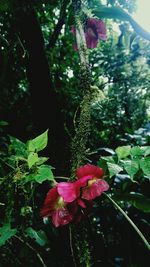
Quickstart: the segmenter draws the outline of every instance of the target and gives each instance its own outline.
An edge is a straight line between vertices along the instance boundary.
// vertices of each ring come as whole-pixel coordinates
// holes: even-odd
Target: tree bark
[[[35,12],[32,7],[25,7],[17,10],[17,25],[20,35],[21,40],[27,50],[26,71],[31,93],[31,102],[33,117],[33,121],[35,128],[35,135],[39,134],[49,128],[49,141],[47,149],[43,152],[50,156],[50,163],[56,168],[56,172],[64,169],[64,159],[66,156],[67,150],[66,145],[67,139],[64,130],[64,120],[63,115],[61,111],[63,107],[60,104],[58,100],[57,95],[53,88],[52,78],[49,67],[47,59],[45,53],[44,45],[44,41],[41,29]]]

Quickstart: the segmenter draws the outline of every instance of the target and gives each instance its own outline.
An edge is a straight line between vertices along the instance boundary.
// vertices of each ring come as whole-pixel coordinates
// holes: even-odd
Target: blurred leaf
[[[100,158],[104,160],[107,162],[115,163],[113,156],[104,156]]]
[[[145,175],[147,175],[150,180],[150,157],[146,157],[148,158],[144,158],[140,160],[140,168],[141,168]]]
[[[139,156],[143,155],[143,153],[142,149],[138,146],[135,146],[131,148],[131,155],[134,156]]]
[[[115,150],[117,155],[119,159],[121,159],[125,158],[130,155],[131,146],[123,146],[116,148],[116,150]]]
[[[141,147],[141,149],[143,152],[144,156],[146,156],[150,155],[150,146],[146,146],[144,147],[145,146]]]
[[[108,169],[110,174],[110,178],[115,175],[124,170],[123,169],[123,168],[116,164],[115,164],[108,162],[107,161]]]
[[[98,6],[100,7],[93,10],[93,14],[100,18],[100,19],[105,18],[109,18],[118,19],[122,21],[128,21],[136,32],[138,34],[145,39],[150,41],[150,33],[144,30],[130,15],[121,8],[119,7],[108,7],[100,5]]]
[[[105,174],[106,174],[108,168],[107,165],[107,161],[101,158],[98,162],[97,165],[103,169]]]
[[[1,228],[0,226],[0,246],[4,245],[8,239],[9,239],[15,235],[17,231],[14,227],[14,229],[11,229],[11,225],[8,223],[4,224]]]
[[[0,121],[0,126],[7,126],[8,124],[8,122],[4,121]]]
[[[33,139],[28,141],[28,150],[31,152],[36,152],[34,151],[38,152],[42,150],[47,146],[48,140],[48,130],[45,131],[45,132]]]
[[[29,170],[37,161],[38,163],[38,154],[33,152],[30,152],[28,156],[28,159],[27,159]]]
[[[28,236],[36,241],[36,243],[37,243],[41,246],[43,246],[47,244],[48,242],[48,240],[44,231],[41,230],[37,231],[36,231],[32,228],[30,227],[26,229],[25,232],[27,235]]]
[[[37,165],[40,165],[47,161],[49,158],[47,157],[39,157],[37,163]]]
[[[126,201],[130,202],[133,206],[142,211],[145,212],[149,213],[150,211],[150,199],[149,199],[141,194],[137,193],[132,193],[128,194],[118,195],[114,196],[114,199],[121,201]]]
[[[139,168],[139,160],[128,160],[124,161],[124,168],[127,172],[133,181],[133,179],[135,174],[138,172]]]
[[[6,11],[10,8],[12,3],[11,4],[12,0],[7,1],[9,0],[1,0],[0,5],[0,11],[6,12],[4,11]]]
[[[103,147],[101,148],[99,148],[98,151],[104,150],[105,151],[111,154],[112,155],[116,154],[115,153],[114,150],[106,147],[107,148]]]

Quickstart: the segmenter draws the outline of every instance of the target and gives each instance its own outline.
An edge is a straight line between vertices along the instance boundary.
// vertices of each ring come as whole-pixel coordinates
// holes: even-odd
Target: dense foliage
[[[136,8],[136,1],[131,0],[91,1],[46,0],[36,1],[1,0],[0,7],[0,85],[1,89],[0,98],[0,245],[1,258],[0,267],[13,266],[50,266],[54,267],[65,266],[133,267],[144,267],[149,258],[150,196],[150,82],[150,36],[132,21],[132,13]],[[83,198],[84,184],[80,185],[73,201],[78,201],[81,206],[75,209],[81,212],[85,211],[85,202],[89,209],[83,218],[68,221],[66,225],[59,227],[52,223],[51,218],[42,218],[41,211],[47,192],[58,183],[74,183],[76,168],[86,164],[91,164],[104,169],[104,182],[109,184],[109,190],[89,198],[88,204]],[[93,50],[88,35],[94,26],[87,20],[91,18],[104,20],[107,31],[107,41],[102,37],[96,39]],[[75,36],[80,24],[90,49],[84,51],[84,44],[80,34],[81,49],[76,42]],[[86,190],[95,182],[95,175],[87,179]],[[77,4],[81,8],[77,19],[74,11]],[[88,68],[84,70],[86,60],[85,53],[88,58]],[[94,28],[94,35],[99,30]],[[76,27],[73,34],[72,26]],[[79,165],[74,161],[78,158]]]

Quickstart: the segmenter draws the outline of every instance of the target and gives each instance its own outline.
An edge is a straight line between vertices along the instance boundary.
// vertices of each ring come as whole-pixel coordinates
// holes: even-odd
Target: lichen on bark
[[[75,180],[75,175],[76,169],[84,163],[86,158],[87,143],[90,132],[91,110],[91,74],[89,65],[88,54],[84,32],[82,19],[82,14],[81,1],[79,0],[76,1],[74,0],[73,5],[75,17],[76,35],[76,39],[78,50],[80,62],[80,86],[83,95],[83,99],[80,106],[80,115],[78,120],[78,124],[75,130],[75,135],[72,141],[71,149],[72,155],[72,161],[71,176],[70,180]],[[71,233],[73,237],[74,242],[73,243],[73,254],[74,262],[76,266],[87,267],[91,267],[91,250],[88,237],[88,227],[85,221],[84,224],[76,225],[71,226]]]

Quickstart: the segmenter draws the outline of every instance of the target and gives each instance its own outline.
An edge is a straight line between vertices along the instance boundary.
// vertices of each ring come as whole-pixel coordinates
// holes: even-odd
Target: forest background
[[[11,266],[50,266],[55,267],[64,266],[145,267],[145,262],[149,261],[148,246],[150,221],[149,215],[150,209],[150,85],[150,35],[132,20],[132,14],[136,9],[136,1],[129,0],[87,1],[44,0],[36,1],[1,0],[0,5],[0,108],[0,246],[1,255],[0,267]],[[73,171],[80,166],[87,163],[99,166],[105,170],[106,180],[109,184],[110,189],[107,193],[96,199],[88,218],[74,225],[55,228],[51,221],[42,219],[40,213],[46,194],[55,181],[60,182],[65,181],[66,177],[73,177]],[[74,50],[75,36],[71,30],[73,25],[78,26],[75,16],[79,14],[79,19],[84,30],[84,23],[90,18],[102,19],[105,23],[107,31],[107,41],[100,40],[96,48],[88,49],[84,54],[84,49]],[[90,97],[90,120],[85,115],[83,123],[82,115],[85,110],[85,95]],[[84,59],[88,58],[88,67],[86,70],[82,60],[82,51]],[[77,10],[78,3],[80,12],[76,15]],[[123,211],[127,214],[127,219]]]

